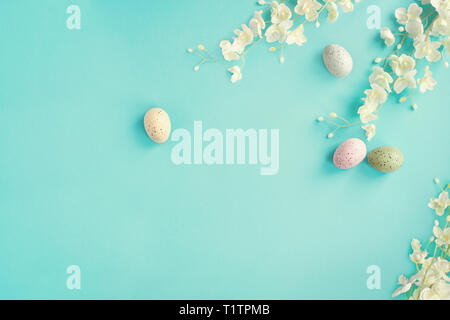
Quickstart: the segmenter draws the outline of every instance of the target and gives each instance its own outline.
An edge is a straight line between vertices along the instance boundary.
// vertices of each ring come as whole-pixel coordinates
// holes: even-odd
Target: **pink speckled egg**
[[[340,169],[348,169],[352,168],[356,166],[363,161],[367,153],[367,149],[365,143],[361,140],[356,138],[352,138],[345,141],[340,145],[338,147],[335,152],[333,157],[333,161],[336,167]]]

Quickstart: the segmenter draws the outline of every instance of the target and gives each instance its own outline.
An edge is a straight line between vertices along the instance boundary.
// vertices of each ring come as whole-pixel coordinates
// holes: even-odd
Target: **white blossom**
[[[413,250],[413,252],[414,253],[410,254],[410,260],[415,263],[418,264],[423,264],[425,260],[428,255],[428,253],[426,250],[424,251],[421,250],[421,245],[419,240],[415,239],[414,238],[411,242],[411,246]]]
[[[219,45],[222,50],[222,54],[225,60],[228,61],[236,60],[240,59],[240,56],[234,51],[231,43],[227,40],[222,40]]]
[[[305,15],[306,20],[311,21],[315,21],[318,17],[318,10],[322,8],[322,6],[318,1],[314,0],[298,0],[294,10],[298,15]]]
[[[370,81],[371,85],[376,84],[382,88],[389,91],[390,89],[390,83],[394,82],[393,81],[393,78],[388,74],[390,73],[385,72],[383,68],[376,66],[373,67],[373,72],[370,76],[369,79],[369,83]]]
[[[368,102],[366,101],[357,111],[360,117],[361,123],[366,124],[377,119],[379,117],[373,112],[375,112],[378,105],[374,103]]]
[[[420,283],[428,287],[432,286],[442,279],[447,280],[445,281],[450,281],[447,275],[450,271],[450,262],[447,260],[440,257],[436,258],[427,258],[427,263],[429,260],[430,266],[423,269],[426,270],[426,276]]]
[[[365,124],[367,125],[363,125],[362,128],[365,132],[368,141],[369,141],[373,138],[376,132],[376,126],[373,124]]]
[[[381,29],[380,33],[381,39],[383,39],[387,47],[388,46],[392,46],[395,42],[395,37],[390,29],[386,27],[385,27]]]
[[[446,38],[444,38],[441,42],[447,52],[447,54],[450,54],[450,38],[448,37]]]
[[[447,246],[450,245],[450,227],[449,227],[442,229],[439,227],[439,223],[436,219],[433,229],[433,233],[436,238],[436,240],[435,241],[438,246],[447,245]]]
[[[231,74],[232,72],[231,81],[233,83],[234,83],[238,81],[242,78],[241,70],[239,66],[234,66],[228,69],[228,70]]]
[[[372,83],[372,88],[364,91],[364,94],[367,96],[361,100],[366,101],[366,104],[379,105],[385,103],[387,99],[388,94],[387,93],[381,86],[375,83]]]
[[[354,10],[354,6],[351,0],[341,0],[339,3],[344,13],[345,12],[350,12]]]
[[[448,36],[450,33],[450,21],[449,16],[447,16],[439,15],[433,23],[432,28],[432,34],[435,36],[443,35],[444,36]]]
[[[425,74],[423,78],[417,80],[420,86],[420,91],[423,93],[427,91],[428,90],[433,90],[434,86],[438,83],[437,82],[436,80],[432,78],[432,73],[429,68],[427,65],[425,69]]]
[[[392,295],[393,298],[407,292],[411,289],[411,286],[417,282],[417,281],[416,277],[412,277],[409,279],[403,275],[400,275],[398,281],[400,287],[396,289]]]
[[[234,41],[232,46],[233,50],[240,54],[245,50],[245,47],[253,42],[254,36],[252,30],[247,26],[243,24],[242,26],[242,30],[237,29],[233,32],[238,36],[234,38]]]
[[[252,31],[254,36],[257,36],[262,37],[262,30],[265,29],[266,25],[264,20],[262,17],[262,15],[263,11],[261,10],[257,11],[255,11],[254,16],[250,21],[249,23],[249,27]]]
[[[278,24],[290,19],[292,15],[292,13],[288,6],[287,6],[283,3],[279,4],[276,0],[271,3],[272,7],[271,12],[271,22],[274,24]]]
[[[420,295],[420,300],[450,300],[450,284],[445,282],[441,280],[436,283],[431,287],[424,288],[421,292]]]
[[[412,3],[407,10],[404,8],[398,8],[395,12],[395,16],[399,24],[404,25],[406,30],[410,36],[410,37],[415,38],[424,32],[423,25],[420,16],[423,10],[422,8],[415,3]]]
[[[416,239],[411,240],[411,246],[413,251],[409,258],[416,264],[417,272],[409,279],[402,274],[399,278],[399,286],[394,292],[392,296],[395,297],[401,294],[405,294],[409,292],[408,297],[412,300],[450,300],[450,262],[448,259],[447,253],[450,243],[450,227],[447,226],[450,221],[450,215],[446,216],[447,223],[445,227],[441,229],[437,220],[435,220],[433,230],[433,236],[431,236],[427,247],[434,242],[433,256],[428,256],[427,250],[422,250],[420,241]],[[431,199],[428,206],[436,210],[437,215],[443,215],[450,203],[447,191],[442,191],[438,199]],[[434,182],[439,183],[439,181],[436,177]]]
[[[431,4],[436,10],[439,14],[441,16],[448,17],[448,16],[450,12],[450,4],[448,0],[431,0],[430,2]]]
[[[291,44],[295,43],[300,46],[307,41],[307,39],[304,34],[304,27],[302,23],[301,25],[294,30],[293,31],[289,31],[287,37],[286,42],[287,44]]]
[[[437,41],[436,42],[432,42],[429,38],[430,37],[421,36],[414,42],[414,46],[416,50],[415,55],[414,55],[417,59],[421,59],[425,57],[429,62],[434,62],[439,61],[441,57],[441,53],[438,49],[441,47],[441,43]]]
[[[416,65],[416,61],[411,57],[405,54],[403,54],[399,57],[396,55],[391,55],[390,59],[391,59],[390,65],[395,74],[399,76],[405,75],[408,72],[414,69]]]
[[[277,41],[281,43],[285,41],[287,36],[288,29],[290,29],[291,28],[293,24],[292,20],[287,20],[279,24],[273,24],[267,29],[265,33],[266,40],[269,44],[270,43]]]
[[[358,109],[358,114],[360,115],[360,119],[362,123],[366,123],[365,124],[375,120],[378,119],[378,116],[369,111],[370,109],[365,106],[363,106]]]
[[[335,22],[337,19],[339,15],[339,13],[337,5],[333,2],[331,2],[331,1],[327,3],[326,8],[328,12],[328,21],[331,22]]]
[[[407,88],[416,88],[416,84],[415,75],[417,72],[417,70],[410,70],[403,75],[398,77],[393,86],[395,92],[398,94],[402,92]]]
[[[432,198],[427,206],[435,210],[437,215],[442,216],[444,213],[447,207],[450,206],[450,200],[448,196],[448,192],[446,191],[442,191],[444,192],[441,192],[438,198]]]
[[[379,117],[374,113],[379,105],[384,103],[387,99],[387,93],[382,87],[375,83],[373,83],[372,88],[364,91],[366,97],[362,98],[364,104],[358,109],[358,113],[360,117],[361,122],[365,124],[375,120]],[[376,130],[370,130],[370,133],[374,135]]]

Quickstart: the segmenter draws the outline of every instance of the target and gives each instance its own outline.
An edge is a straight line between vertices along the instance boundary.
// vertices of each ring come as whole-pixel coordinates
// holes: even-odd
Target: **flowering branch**
[[[399,103],[403,103],[410,99],[414,111],[419,107],[414,101],[414,91],[418,88],[421,93],[432,90],[437,83],[432,77],[432,73],[430,69],[430,64],[440,61],[446,53],[450,53],[450,0],[418,0],[420,4],[412,3],[408,9],[399,8],[394,12],[398,25],[398,33],[395,34],[387,27],[381,29],[381,38],[387,46],[395,46],[393,52],[385,58],[375,58],[373,72],[369,77],[370,89],[364,91],[363,105],[358,110],[360,121],[353,124],[363,123],[362,128],[365,132],[368,142],[372,139],[376,131],[375,121],[378,119],[381,108],[386,102],[389,95],[397,95]],[[420,60],[427,61],[422,78],[416,79],[417,72],[416,67]],[[333,137],[335,132],[347,126],[337,125],[328,137]],[[448,62],[443,59],[445,67],[449,66]],[[319,117],[319,121],[325,117]],[[409,94],[404,93],[409,90]]]
[[[221,41],[219,45],[221,49],[223,58],[216,58],[202,45],[198,45],[196,49],[189,48],[188,53],[193,53],[200,57],[202,61],[194,67],[195,72],[199,70],[200,66],[206,63],[222,60],[229,61],[241,61],[241,65],[235,65],[227,70],[232,74],[230,81],[234,83],[242,79],[242,70],[245,65],[245,55],[259,43],[264,39],[269,43],[279,43],[279,46],[270,46],[269,52],[280,52],[280,63],[284,63],[285,59],[284,55],[286,45],[290,45],[295,44],[301,47],[307,40],[303,30],[306,23],[314,22],[316,27],[320,27],[319,18],[324,11],[327,11],[328,21],[332,22],[336,21],[339,15],[339,8],[344,12],[352,12],[354,8],[353,0],[297,0],[297,5],[290,7],[285,0],[268,2],[264,0],[259,0],[258,4],[263,7],[263,10],[258,10],[254,12],[254,17],[249,21],[248,25],[244,24],[238,29],[234,30],[235,36],[232,41],[226,40]],[[300,17],[304,17],[304,20],[294,28],[294,25]],[[270,16],[264,18],[268,14],[270,10]],[[354,2],[360,2],[360,0],[354,0]]]
[[[432,198],[427,206],[434,209],[437,215],[445,218],[446,223],[443,229],[440,228],[439,221],[435,220],[433,231],[433,236],[431,236],[426,247],[422,250],[420,241],[416,239],[412,239],[411,246],[413,250],[409,257],[411,261],[415,263],[417,272],[409,278],[401,274],[398,280],[399,286],[394,292],[392,296],[395,297],[404,294],[407,299],[418,300],[450,300],[450,279],[447,274],[450,273],[450,263],[449,259],[450,249],[450,216],[449,211],[450,201],[447,190],[450,188],[450,183],[444,189],[440,184],[439,179],[435,178],[435,183],[440,187],[441,192],[438,198]],[[434,247],[432,258],[428,256],[428,249]]]

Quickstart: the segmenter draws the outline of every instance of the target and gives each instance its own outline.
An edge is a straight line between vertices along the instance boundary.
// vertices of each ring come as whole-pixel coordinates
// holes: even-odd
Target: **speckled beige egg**
[[[152,108],[145,114],[144,121],[144,126],[147,133],[150,138],[154,141],[158,143],[163,143],[169,138],[171,130],[171,122],[169,117],[167,113],[163,109],[157,108]]]
[[[348,75],[352,71],[353,65],[353,60],[350,54],[346,49],[339,45],[335,44],[331,44],[324,48],[323,55],[322,54],[324,64],[328,71],[333,75],[337,77],[344,77]]]
[[[402,153],[396,148],[392,146],[382,146],[371,151],[368,156],[368,161],[371,166],[375,169],[382,172],[393,172],[399,169],[402,165],[404,161],[404,157]]]

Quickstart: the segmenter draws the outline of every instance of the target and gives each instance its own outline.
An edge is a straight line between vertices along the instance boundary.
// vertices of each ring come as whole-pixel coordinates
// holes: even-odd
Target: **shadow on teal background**
[[[382,9],[382,25],[393,26],[393,10],[411,1],[362,1],[353,14],[342,14],[336,24],[306,27],[307,45],[288,48],[283,66],[265,43],[248,54],[242,81],[232,86],[224,63],[205,65],[196,73],[192,70],[198,59],[185,50],[201,42],[216,53],[219,40],[231,38],[233,29],[248,21],[256,7],[253,1],[157,1],[83,0],[59,1],[9,0],[0,2],[0,253],[0,298],[65,299],[305,299],[389,299],[399,274],[414,271],[408,257],[411,237],[429,239],[434,214],[425,205],[438,192],[432,182],[433,177],[449,178],[447,134],[450,112],[446,99],[450,75],[441,63],[432,69],[439,84],[432,93],[417,96],[418,110],[412,113],[408,105],[390,100],[381,113],[377,135],[368,145],[369,150],[382,145],[395,145],[407,158],[401,171],[387,175],[374,171],[366,162],[350,171],[338,171],[330,161],[333,151],[344,139],[363,136],[358,128],[340,132],[331,141],[325,138],[331,128],[313,121],[317,116],[334,111],[353,118],[360,102],[374,58],[391,52],[382,46],[377,31],[366,28],[367,6],[378,3]],[[259,166],[175,166],[169,158],[174,142],[157,145],[148,139],[142,127],[143,114],[152,106],[163,107],[171,116],[173,128],[193,129],[193,120],[202,120],[204,128],[280,128],[280,171],[276,176],[259,176]],[[320,56],[324,46],[336,42],[347,48],[354,58],[354,71],[345,79],[334,79],[323,67]],[[72,3],[82,7],[82,30],[66,29],[66,9]],[[66,287],[66,267],[79,264],[82,274],[82,290],[69,291]],[[381,290],[366,289],[366,268],[377,264],[381,269]]]

